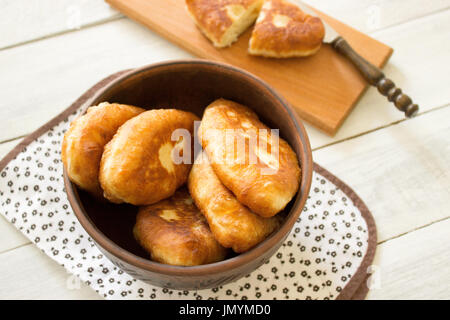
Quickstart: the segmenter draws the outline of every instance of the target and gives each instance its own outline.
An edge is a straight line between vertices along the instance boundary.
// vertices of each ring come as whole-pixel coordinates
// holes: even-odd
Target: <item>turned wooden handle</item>
[[[419,109],[418,105],[413,103],[411,98],[407,95],[402,93],[401,89],[396,87],[395,83],[391,80],[385,77],[384,73],[380,69],[373,65],[362,57],[356,52],[352,48],[344,38],[338,37],[332,42],[332,46],[340,53],[346,57],[357,67],[360,72],[371,85],[376,86],[379,92],[388,98],[389,101],[393,102],[398,109],[404,112],[407,117],[414,117],[417,113]]]

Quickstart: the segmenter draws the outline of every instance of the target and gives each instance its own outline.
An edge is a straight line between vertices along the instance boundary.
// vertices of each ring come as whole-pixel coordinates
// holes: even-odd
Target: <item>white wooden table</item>
[[[450,298],[450,19],[450,0],[308,0],[310,4],[392,46],[396,51],[385,69],[386,74],[391,78],[421,106],[420,115],[409,121],[371,87],[335,137],[330,138],[307,124],[315,161],[327,168],[355,189],[371,210],[377,223],[379,244],[374,262],[380,282],[369,294],[369,299],[391,299]],[[0,157],[4,156],[26,135],[63,110],[83,92],[103,77],[116,71],[167,59],[190,58],[189,54],[140,25],[124,17],[100,0],[0,0],[0,116],[2,123],[0,134]],[[0,298],[42,299],[98,299],[97,294],[84,284],[78,289],[69,289],[67,285],[70,274],[45,255],[4,219],[0,217]]]

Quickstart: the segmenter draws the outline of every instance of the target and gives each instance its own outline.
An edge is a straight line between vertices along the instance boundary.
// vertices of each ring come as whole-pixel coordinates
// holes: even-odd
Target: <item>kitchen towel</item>
[[[353,190],[325,169],[315,164],[310,194],[300,217],[283,245],[269,261],[250,274],[236,281],[217,288],[194,291],[180,291],[152,286],[132,277],[116,266],[100,252],[93,241],[78,222],[68,202],[62,176],[63,170],[60,154],[62,138],[71,121],[84,111],[82,105],[98,90],[123,73],[119,72],[101,81],[84,94],[65,111],[26,138],[0,162],[0,213],[47,255],[90,286],[103,297],[109,299],[363,299],[368,292],[367,281],[376,246],[376,230],[373,218],[366,206]]]

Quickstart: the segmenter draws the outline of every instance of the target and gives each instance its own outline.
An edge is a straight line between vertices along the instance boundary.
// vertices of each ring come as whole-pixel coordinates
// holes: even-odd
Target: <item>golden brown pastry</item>
[[[256,114],[247,107],[225,99],[219,99],[210,104],[205,110],[199,130],[199,139],[207,154],[216,175],[225,186],[233,192],[239,202],[247,206],[253,212],[263,217],[270,217],[283,210],[296,193],[299,187],[300,179],[300,169],[296,155],[287,142],[273,134],[267,126],[260,122]]]
[[[136,223],[133,232],[135,237],[144,249],[150,253],[152,260],[166,264],[182,266],[192,266],[211,263],[223,260],[226,255],[226,249],[221,246],[215,239],[204,217],[193,203],[192,199],[185,188],[181,188],[170,198],[148,206],[141,207],[136,218]]]
[[[143,205],[152,204],[173,195],[176,189],[186,182],[192,161],[191,156],[189,161],[178,163],[174,157],[175,154],[182,154],[185,149],[187,153],[193,149],[191,139],[185,139],[181,138],[177,141],[172,141],[172,135],[176,129],[185,129],[192,137],[194,121],[199,119],[193,113],[172,109],[160,109],[147,111],[132,119],[121,126],[112,140],[106,146],[101,161],[99,177],[105,198],[115,203],[125,202],[135,205]]]
[[[259,55],[269,57],[281,58],[309,56],[314,54],[320,49],[325,33],[324,26],[320,18],[311,16],[305,13],[296,5],[283,0],[266,0],[262,8],[253,30],[249,45],[249,53],[253,55]]]
[[[236,41],[240,34],[244,32],[256,19],[264,0],[186,0],[186,4],[188,11],[201,31],[211,40],[216,47],[225,47]]]
[[[238,201],[234,195],[220,182],[213,170],[207,158],[206,154],[201,153],[197,158],[191,170],[188,181],[189,191],[196,205],[205,216],[214,236],[221,245],[227,248],[231,248],[238,253],[244,252],[250,249],[262,241],[280,225],[280,218],[276,216],[269,218],[264,218],[252,212]]]
[[[88,191],[93,194],[100,197],[103,193],[100,187],[98,176],[101,158],[105,145],[110,141],[121,125],[130,119],[145,111],[146,110],[137,107],[119,104],[100,103],[102,104],[88,108],[86,113],[72,122],[67,132],[65,133],[62,145],[62,160],[70,180],[76,184],[81,188]]]

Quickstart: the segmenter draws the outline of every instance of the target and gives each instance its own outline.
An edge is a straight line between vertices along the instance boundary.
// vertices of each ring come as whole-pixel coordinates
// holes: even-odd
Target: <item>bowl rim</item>
[[[251,249],[234,257],[210,264],[195,266],[176,266],[159,263],[136,255],[121,247],[109,238],[93,223],[80,200],[77,188],[69,179],[65,167],[63,167],[64,182],[69,202],[79,222],[92,239],[102,248],[112,255],[129,264],[146,271],[172,276],[198,276],[208,274],[215,274],[234,269],[247,264],[258,258],[285,239],[300,215],[308,197],[311,185],[313,166],[311,149],[307,133],[299,117],[286,100],[282,97],[269,85],[263,80],[244,70],[227,64],[201,59],[178,59],[155,63],[129,70],[100,89],[81,106],[83,112],[97,99],[106,92],[127,79],[135,76],[140,73],[153,69],[175,65],[190,64],[195,64],[214,67],[218,70],[223,69],[230,71],[255,83],[260,85],[273,96],[292,120],[298,134],[302,152],[298,155],[301,160],[301,166],[302,172],[300,188],[301,196],[297,198],[292,207],[282,226],[263,241]]]

